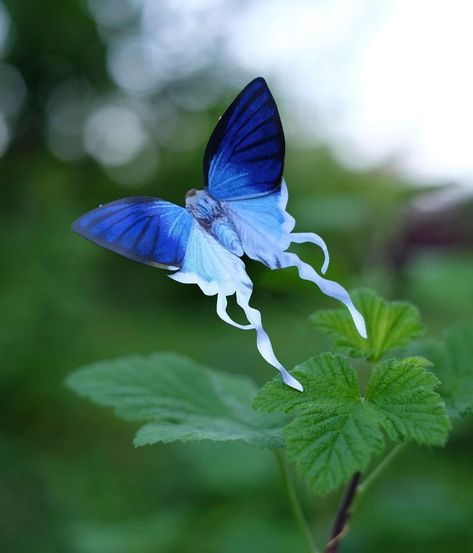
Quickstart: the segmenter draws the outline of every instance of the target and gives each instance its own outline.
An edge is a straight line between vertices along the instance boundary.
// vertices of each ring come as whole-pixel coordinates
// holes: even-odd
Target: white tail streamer
[[[244,330],[250,330],[254,328],[253,324],[243,325],[236,322],[231,319],[226,310],[227,304],[227,296],[221,293],[217,293],[217,303],[216,310],[219,317],[225,322],[237,328]]]
[[[343,303],[348,309],[352,317],[354,323],[359,333],[363,338],[367,338],[366,328],[364,318],[354,305],[347,291],[339,284],[333,281],[328,280],[322,277],[309,265],[301,260],[295,253],[283,252],[278,255],[278,260],[282,268],[293,266],[297,267],[300,278],[310,281],[316,284],[323,293]]]
[[[328,249],[324,240],[318,235],[314,233],[291,233],[290,235],[291,243],[305,243],[309,242],[314,244],[318,246],[322,249],[324,256],[324,261],[323,265],[321,269],[322,274],[325,274],[328,268],[330,260]]]
[[[251,289],[245,288],[236,291],[236,296],[237,302],[243,309],[249,321],[256,331],[257,337],[257,349],[265,360],[280,372],[283,380],[286,384],[295,389],[302,392],[303,387],[285,368],[277,359],[273,351],[270,339],[262,325],[261,315],[259,311],[249,305],[249,300],[251,296]]]

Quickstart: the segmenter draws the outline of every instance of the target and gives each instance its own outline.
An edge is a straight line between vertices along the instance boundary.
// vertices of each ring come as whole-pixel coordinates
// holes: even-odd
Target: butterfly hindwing
[[[210,138],[204,156],[204,177],[209,192],[216,200],[235,200],[256,197],[272,192],[280,186],[284,167],[285,144],[282,126],[276,104],[264,79],[260,77],[249,83],[231,104],[219,121]]]
[[[266,195],[250,199],[221,202],[227,217],[236,230],[245,254],[252,259],[257,260],[275,269],[278,265],[277,258],[278,252],[286,250],[289,246],[291,239],[291,232],[295,224],[294,219],[286,212],[287,196],[287,187],[283,180],[281,187],[277,190]]]
[[[176,269],[180,267],[184,257],[193,220],[191,215],[183,208],[169,202],[150,197],[131,197],[103,205],[87,213],[75,221],[71,227],[74,231],[95,243],[117,253],[142,263]]]
[[[185,283],[196,283],[206,295],[213,295],[219,293],[226,295],[231,295],[238,289],[241,283],[248,281],[243,261],[224,247],[220,242],[207,232],[203,228],[199,223],[194,222],[189,238],[185,257],[179,271],[169,276],[174,280]]]

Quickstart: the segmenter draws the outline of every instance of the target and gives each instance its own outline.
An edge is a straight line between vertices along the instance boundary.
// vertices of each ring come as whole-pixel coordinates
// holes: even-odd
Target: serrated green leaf
[[[101,405],[113,407],[118,415],[124,419],[147,422],[136,434],[135,445],[153,444],[159,442],[202,440],[206,439],[218,441],[241,440],[253,446],[273,448],[283,446],[282,427],[289,420],[285,417],[255,413],[251,408],[251,403],[256,391],[254,384],[246,378],[227,374],[202,366],[183,356],[168,353],[158,353],[146,357],[138,356],[100,362],[77,370],[67,379],[67,385],[75,391]]]
[[[368,465],[373,455],[382,452],[384,440],[378,424],[366,404],[356,401],[343,406],[314,408],[311,412],[301,415],[288,425],[285,434],[289,457],[296,462],[299,470],[318,493],[325,494],[335,489],[350,478],[354,472],[364,470]]]
[[[406,302],[387,302],[372,291],[367,289],[360,289],[352,292],[351,296],[354,303],[364,316],[367,328],[368,339],[361,338],[354,326],[349,313],[341,309],[320,311],[312,315],[311,319],[316,329],[325,333],[334,338],[335,347],[353,357],[361,357],[376,362],[386,353],[405,344],[423,333],[424,328],[420,321],[419,312],[414,306]]]
[[[473,414],[473,323],[459,323],[446,330],[442,340],[434,340],[422,341],[414,346],[431,360],[434,366],[434,371],[438,376],[441,382],[439,391],[446,403],[449,414],[453,418],[462,418]]]
[[[373,455],[382,449],[384,441],[376,419],[360,397],[356,372],[346,357],[329,353],[324,353],[305,362],[294,369],[293,374],[304,386],[304,393],[295,392],[276,379],[265,385],[255,398],[254,408],[271,412],[275,410],[287,413],[295,413],[296,417],[284,430],[288,456],[294,463],[316,492],[324,494],[336,488],[351,477],[355,471],[365,469]]]
[[[303,394],[290,389],[277,379],[266,384],[255,398],[254,408],[268,412],[279,411],[296,415],[293,421],[284,428],[288,457],[293,461],[315,491],[322,494],[329,492],[350,478],[354,472],[365,470],[374,455],[378,454],[384,446],[382,427],[393,440],[412,440],[433,445],[439,445],[445,442],[449,429],[449,422],[442,399],[434,390],[439,380],[425,368],[429,363],[421,358],[385,361],[375,368],[368,386],[366,397],[360,395],[356,371],[346,357],[336,354],[324,353],[307,361],[294,369],[293,374],[304,386]]]
[[[432,364],[422,357],[413,357],[404,359],[390,359],[381,363],[374,369],[367,388],[366,399],[377,408],[376,412],[379,420],[392,440],[413,440],[420,444],[439,445],[445,444],[450,428],[450,424],[444,401],[438,393],[433,390],[441,383],[434,374],[426,369]]]
[[[335,406],[342,405],[346,401],[357,401],[360,397],[356,371],[355,371],[346,357],[329,353],[324,353],[306,361],[300,365],[296,366],[292,374],[301,376],[305,392],[295,394],[293,389],[282,384],[280,379],[276,378],[266,384],[258,393],[253,403],[255,409],[271,413],[279,411],[287,413],[300,413],[307,409],[313,409],[315,398],[319,405]]]

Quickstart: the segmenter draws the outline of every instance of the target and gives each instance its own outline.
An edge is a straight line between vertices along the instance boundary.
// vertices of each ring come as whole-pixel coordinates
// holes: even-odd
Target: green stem
[[[304,516],[290,475],[286,461],[280,449],[275,449],[274,452],[280,471],[287,497],[291,507],[292,512],[297,523],[304,540],[306,547],[307,553],[319,553],[318,550],[313,541],[311,533]]]
[[[373,483],[402,450],[405,447],[406,443],[402,443],[395,446],[382,460],[362,482],[358,487],[357,494],[358,496],[362,496],[369,489]]]

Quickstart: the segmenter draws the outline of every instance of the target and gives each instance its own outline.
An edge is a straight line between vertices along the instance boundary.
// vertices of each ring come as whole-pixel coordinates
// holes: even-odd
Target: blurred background
[[[254,336],[223,324],[215,314],[214,299],[203,296],[197,287],[173,283],[164,272],[129,261],[93,245],[70,232],[71,221],[99,204],[133,194],[156,195],[182,205],[186,190],[202,187],[201,155],[217,118],[243,86],[257,75],[265,76],[280,108],[287,139],[286,176],[290,194],[289,210],[297,219],[297,229],[321,233],[333,255],[329,276],[348,287],[371,286],[389,298],[409,299],[419,305],[430,332],[435,335],[455,320],[470,318],[473,301],[473,163],[471,132],[473,126],[472,9],[470,1],[280,1],[240,2],[236,0],[1,0],[0,5],[0,110],[1,248],[0,491],[0,551],[17,553],[248,552],[303,551],[303,545],[288,511],[272,454],[240,446],[211,444],[131,447],[135,426],[116,419],[113,414],[74,396],[63,384],[72,369],[98,359],[163,350],[185,353],[198,361],[234,373],[248,373],[261,385],[274,374],[257,353]],[[344,551],[441,552],[473,549],[473,494],[471,422],[458,425],[446,450],[408,449],[360,505]],[[255,284],[254,305],[261,309],[278,356],[289,367],[326,348],[328,344],[311,330],[307,316],[316,309],[336,306],[291,270],[272,272],[253,262],[247,268]],[[320,543],[325,540],[338,496],[316,498],[300,484],[304,506]],[[318,268],[322,255],[311,246],[298,251]]]

